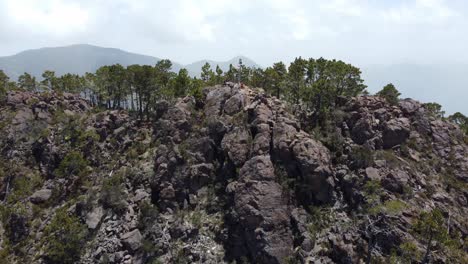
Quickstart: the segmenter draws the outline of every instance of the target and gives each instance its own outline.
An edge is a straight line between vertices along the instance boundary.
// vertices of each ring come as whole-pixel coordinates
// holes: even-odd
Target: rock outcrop
[[[412,262],[420,261],[416,256],[425,250],[425,241],[413,228],[421,212],[438,208],[445,218],[451,244],[432,243],[437,250],[432,257],[434,263],[462,263],[466,257],[467,216],[468,149],[466,138],[456,125],[436,118],[419,102],[409,99],[402,100],[396,105],[390,105],[384,99],[373,96],[342,98],[337,110],[342,118],[330,121],[328,130],[307,131],[285,102],[267,95],[263,91],[232,83],[204,88],[202,99],[189,97],[155,103],[151,121],[138,120],[124,110],[97,111],[78,95],[12,92],[0,107],[0,199],[2,220],[0,226],[1,253],[10,263],[50,263],[54,258],[70,263],[364,263],[368,255],[383,262],[395,258],[407,261],[409,248],[415,251]],[[60,258],[58,244],[68,248],[73,259]],[[60,227],[60,234],[49,229]],[[57,227],[57,218],[64,223]],[[61,233],[69,239],[61,240]]]

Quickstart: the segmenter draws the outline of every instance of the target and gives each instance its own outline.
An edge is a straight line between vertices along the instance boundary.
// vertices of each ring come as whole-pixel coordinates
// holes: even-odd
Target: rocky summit
[[[9,92],[0,109],[0,238],[1,242],[0,263],[362,263],[467,263],[468,205],[468,141],[457,125],[431,115],[425,105],[408,98],[393,105],[376,95],[340,99],[326,132],[311,128],[309,114],[258,89],[232,83],[205,88],[199,98],[189,97],[157,102],[150,119],[140,119],[123,110],[100,110],[77,95],[62,93]]]

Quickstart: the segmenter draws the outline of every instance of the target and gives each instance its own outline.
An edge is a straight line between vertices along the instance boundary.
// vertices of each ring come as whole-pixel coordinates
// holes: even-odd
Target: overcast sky
[[[163,58],[168,58],[181,63],[188,63],[201,59],[225,60],[240,54],[250,57],[263,66],[279,60],[289,61],[296,56],[338,58],[360,65],[402,63],[468,62],[468,23],[467,18],[468,4],[466,0],[270,0],[202,0],[198,1],[178,0],[168,1],[140,0],[0,0],[0,56],[11,55],[26,49],[82,43],[113,47]]]

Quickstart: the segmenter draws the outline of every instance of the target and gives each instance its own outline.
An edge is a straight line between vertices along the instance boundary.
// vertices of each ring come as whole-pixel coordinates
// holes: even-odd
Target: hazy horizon
[[[184,0],[172,1],[141,1],[119,0],[115,1],[67,0],[47,0],[43,1],[21,0],[0,0],[0,56],[12,55],[24,50],[45,47],[63,46],[80,43],[84,43],[106,47],[116,47],[131,52],[159,57],[167,57],[184,64],[204,59],[223,60],[241,55],[254,59],[261,65],[269,65],[276,61],[290,61],[296,56],[336,58],[358,65],[411,63],[420,64],[451,63],[468,63],[468,55],[464,50],[468,43],[468,36],[461,34],[467,27],[468,2],[459,0],[403,0],[393,1],[355,0],[307,1],[303,0],[217,1],[203,0],[196,3]]]
[[[460,101],[468,95],[466,71],[462,70],[460,75],[449,74],[456,81],[440,79],[436,80],[438,88],[422,89],[426,85],[433,86],[432,76],[437,73],[431,72],[433,68],[468,68],[468,53],[464,51],[468,45],[468,35],[462,34],[468,27],[468,2],[460,0],[399,0],[395,1],[351,0],[308,1],[304,0],[258,0],[222,1],[203,0],[195,2],[184,0],[170,1],[134,1],[126,0],[106,1],[76,0],[47,0],[43,1],[23,0],[0,0],[0,56],[10,56],[25,50],[47,47],[58,47],[82,43],[103,47],[117,48],[129,52],[167,59],[185,65],[204,60],[225,61],[240,55],[248,57],[264,68],[277,61],[290,62],[296,57],[338,59],[360,67],[369,80],[369,69],[411,65],[415,68],[427,67],[430,71],[407,81],[408,76],[387,76],[383,77],[399,84],[404,97],[428,98],[432,101],[450,102],[443,105],[449,112],[458,111],[468,112],[468,107]],[[381,84],[370,75],[370,91],[375,92]],[[441,88],[443,92],[431,93]]]

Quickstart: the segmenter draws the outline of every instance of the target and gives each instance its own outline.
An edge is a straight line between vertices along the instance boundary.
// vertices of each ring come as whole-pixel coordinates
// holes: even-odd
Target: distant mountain
[[[226,61],[221,61],[203,60],[192,63],[184,66],[188,71],[191,76],[195,76],[199,77],[201,72],[201,68],[208,62],[210,65],[213,71],[215,70],[217,65],[224,71],[227,71],[229,68],[230,63],[234,66],[238,66],[239,62],[239,59],[242,59],[243,66],[244,65],[248,67],[254,67],[259,68],[260,66],[255,62],[249,58],[248,58],[244,56],[238,56]]]
[[[23,73],[27,72],[39,78],[45,70],[50,70],[55,71],[58,76],[68,73],[80,74],[81,75],[87,72],[94,72],[100,67],[106,65],[119,64],[126,66],[134,64],[147,65],[155,65],[160,59],[155,57],[133,53],[118,49],[101,47],[85,44],[79,44],[70,46],[58,47],[50,47],[24,51],[12,56],[0,57],[0,69],[4,71],[9,77],[15,80]],[[186,68],[189,72],[191,76],[199,76],[201,72],[201,67],[208,61],[214,70],[218,64],[224,72],[228,70],[230,64],[237,66],[240,58],[244,65],[251,67],[260,67],[252,60],[243,56],[238,56],[226,61],[220,61],[202,60],[184,66],[173,61],[172,71],[177,72],[182,68]]]
[[[389,82],[393,83],[402,94],[402,97],[410,97],[425,102],[439,102],[449,114],[459,111],[468,115],[468,105],[465,101],[468,96],[468,64],[448,64],[428,65],[406,64],[395,64],[393,65],[372,65],[361,67],[363,77],[371,92],[376,92]],[[58,76],[67,73],[83,74],[87,72],[93,72],[101,66],[114,64],[118,63],[127,66],[132,64],[153,65],[161,59],[155,57],[132,53],[113,48],[106,48],[84,44],[61,47],[45,48],[25,51],[12,56],[0,57],[0,69],[5,71],[13,80],[17,80],[18,76],[25,72],[30,73],[39,78],[45,70],[54,70]],[[230,64],[237,66],[240,58],[244,65],[251,67],[262,67],[250,59],[243,56],[238,56],[226,61],[202,60],[186,65],[173,62],[172,71],[177,72],[182,68],[186,68],[191,76],[200,76],[202,66],[208,61],[214,71],[218,64],[224,72],[228,70]]]
[[[392,82],[402,94],[402,97],[407,97],[414,98],[423,102],[436,102],[442,105],[444,110],[449,114],[456,112],[461,112],[468,115],[468,104],[465,102],[468,97],[468,64],[442,64],[434,65],[399,64],[393,65],[375,65],[363,67],[363,78],[368,86],[369,92],[377,92],[385,85]]]
[[[124,66],[135,64],[149,65],[153,65],[160,60],[159,58],[143,55],[127,52],[119,49],[111,48],[106,48],[84,44],[74,45],[62,47],[44,48],[25,51],[12,56],[0,57],[0,69],[4,70],[6,74],[15,80],[23,73],[27,72],[35,76],[40,77],[45,70],[50,70],[55,71],[58,76],[66,73],[83,74],[86,72],[93,72],[100,67],[106,65],[110,65],[118,63]],[[173,70],[177,71],[181,68],[181,64],[173,63]]]

